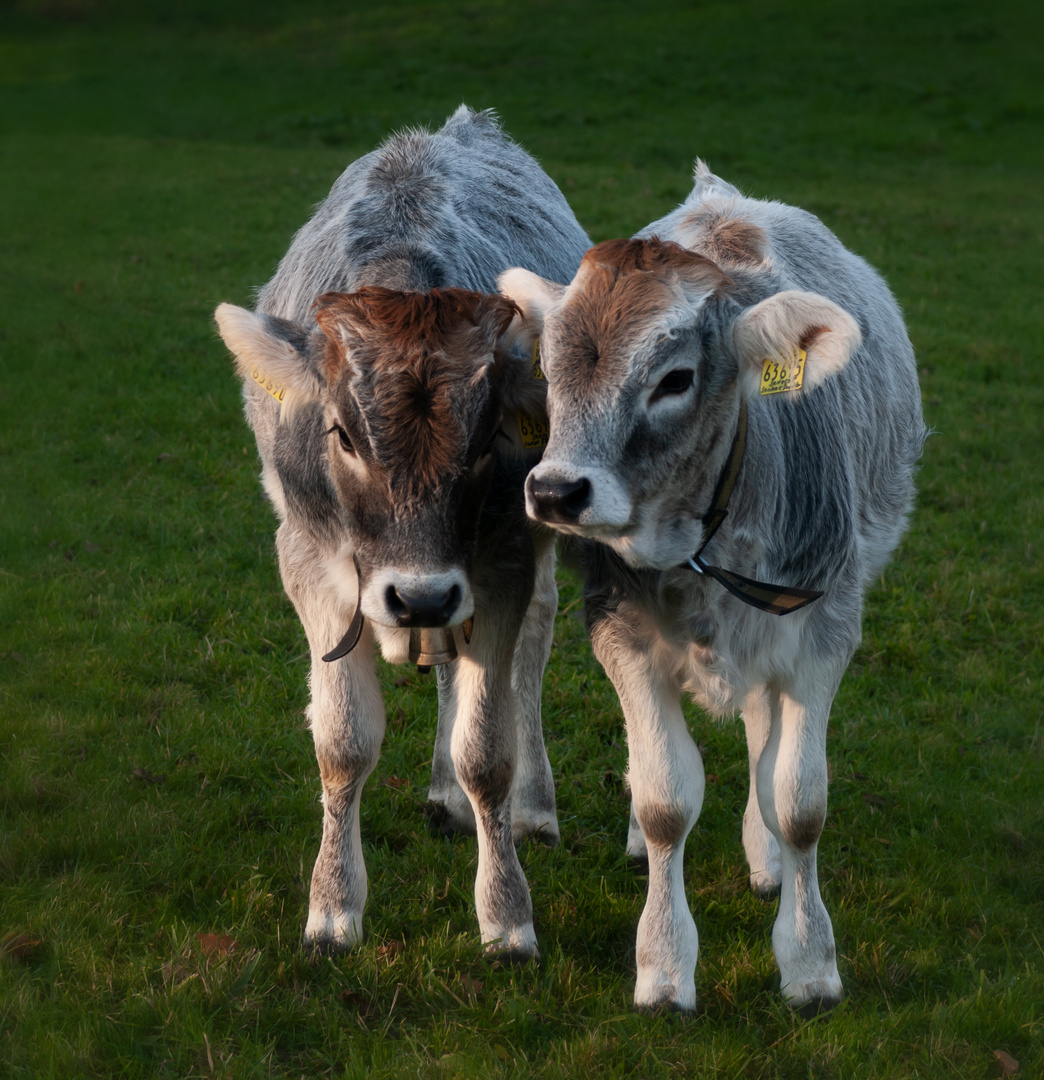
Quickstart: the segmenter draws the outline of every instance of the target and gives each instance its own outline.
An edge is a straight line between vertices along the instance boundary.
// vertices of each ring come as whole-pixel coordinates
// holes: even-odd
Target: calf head
[[[316,300],[317,331],[222,303],[215,313],[219,328],[247,385],[260,381],[280,400],[280,424],[291,426],[295,437],[325,439],[324,467],[339,507],[343,531],[330,575],[354,595],[357,573],[359,611],[375,623],[387,627],[436,627],[457,625],[472,616],[473,600],[469,577],[476,546],[479,517],[492,477],[505,417],[517,409],[543,414],[543,388],[531,377],[529,364],[508,352],[502,340],[518,310],[504,298],[454,288],[415,294],[368,286],[352,294],[326,293]],[[322,425],[295,422],[300,409],[322,409]]]
[[[844,310],[820,295],[794,291],[779,292],[751,305],[752,287],[705,256],[656,238],[604,242],[588,251],[572,284],[562,287],[518,267],[501,275],[500,288],[524,311],[523,333],[539,333],[542,365],[548,381],[549,445],[525,484],[528,515],[563,531],[603,541],[632,566],[664,569],[681,564],[700,546],[703,516],[731,449],[741,397],[757,395],[766,358],[790,366],[802,348],[807,354],[801,391],[804,395],[845,364],[860,342],[858,326]]]

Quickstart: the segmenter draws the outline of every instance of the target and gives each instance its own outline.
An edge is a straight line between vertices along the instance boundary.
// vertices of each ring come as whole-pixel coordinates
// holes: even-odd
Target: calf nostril
[[[385,591],[385,602],[388,612],[398,621],[403,621],[409,619],[411,612],[410,606],[399,593],[394,585],[388,585]]]
[[[530,489],[532,499],[541,518],[552,521],[568,521],[577,519],[590,502],[592,488],[588,478],[582,477],[574,480],[561,482],[551,482],[543,480],[533,480]]]
[[[458,584],[454,584],[448,592],[442,605],[442,613],[444,620],[448,621],[457,609],[459,605],[461,597],[461,590]]]
[[[591,495],[591,483],[585,476],[566,485],[562,495],[562,505],[567,514],[572,517],[578,517],[589,504]]]

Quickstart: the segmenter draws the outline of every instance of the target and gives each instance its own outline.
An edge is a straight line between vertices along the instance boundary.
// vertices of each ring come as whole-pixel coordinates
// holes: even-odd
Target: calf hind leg
[[[558,597],[555,575],[555,552],[553,540],[546,538],[537,552],[535,588],[519,633],[512,664],[511,684],[514,698],[517,733],[517,756],[511,794],[512,836],[517,843],[528,835],[552,847],[560,841],[553,776],[543,740],[541,712],[541,694],[544,671],[551,650]]]
[[[770,734],[756,767],[758,797],[763,820],[780,846],[781,886],[779,909],[772,936],[774,953],[781,973],[781,989],[789,1004],[804,1013],[813,1014],[839,1003],[843,991],[836,964],[836,954],[831,922],[820,895],[817,876],[817,847],[825,819],[827,799],[826,734],[831,692],[827,694],[814,691],[800,695],[781,693],[774,698]]]
[[[438,688],[438,719],[432,762],[432,772],[428,795],[428,807],[426,811],[430,826],[444,836],[474,835],[476,831],[475,819],[470,801],[458,782],[451,754],[452,738],[458,703],[456,684],[457,662],[437,666],[435,670]]]
[[[750,776],[748,800],[743,819],[742,840],[750,871],[750,886],[755,895],[768,899],[777,896],[780,891],[782,876],[779,844],[763,820],[757,792],[757,767],[771,732],[773,699],[766,687],[762,686],[751,691],[745,699],[742,714],[746,732]],[[778,708],[778,697],[775,701]]]

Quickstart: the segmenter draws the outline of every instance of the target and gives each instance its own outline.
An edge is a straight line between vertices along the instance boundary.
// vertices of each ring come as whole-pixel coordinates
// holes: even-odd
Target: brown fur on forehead
[[[335,349],[327,349],[326,360],[329,377],[333,380],[345,359],[345,348],[364,342],[372,348],[368,352],[373,363],[380,364],[385,357],[408,354],[441,352],[477,360],[489,355],[497,341],[519,311],[513,302],[504,297],[455,288],[434,289],[426,293],[398,291],[376,286],[367,286],[353,293],[324,293],[316,299],[316,320]]]
[[[462,471],[469,440],[468,424],[479,418],[489,396],[488,380],[474,378],[477,370],[470,365],[453,364],[445,358],[422,353],[415,353],[396,362],[391,359],[371,385],[367,400],[356,399],[365,415],[374,450],[394,489],[403,489],[410,494],[433,490]]]
[[[713,291],[729,287],[734,283],[713,262],[676,244],[653,237],[647,240],[613,240],[597,245],[585,255],[573,287],[568,292],[561,313],[560,351],[570,368],[557,370],[556,375],[574,385],[577,391],[596,382],[619,382],[625,377],[631,356],[643,336],[678,301],[674,286],[679,280]]]
[[[728,265],[753,266],[761,264],[768,255],[768,239],[764,231],[754,223],[732,216],[725,210],[716,210],[700,207],[686,216],[680,224],[681,235],[692,248],[697,248],[715,261]]]
[[[585,255],[581,264],[582,268],[598,266],[622,274],[649,273],[668,280],[673,276],[714,289],[725,288],[731,284],[731,279],[707,256],[690,250],[672,241],[664,241],[655,236],[645,239],[620,239],[603,242],[591,248]]]

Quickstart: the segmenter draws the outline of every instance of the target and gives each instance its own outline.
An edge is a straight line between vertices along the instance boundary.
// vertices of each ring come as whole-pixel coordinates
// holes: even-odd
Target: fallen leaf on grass
[[[165,783],[166,779],[166,774],[153,774],[148,769],[141,767],[135,767],[132,772],[132,776],[134,779],[159,785]]]
[[[25,963],[30,962],[42,944],[42,940],[27,933],[18,933],[7,936],[0,944],[0,956],[7,957]]]
[[[408,784],[407,780],[394,775],[387,777],[382,781],[384,787],[385,786],[395,789],[400,789]]]
[[[1007,1077],[1013,1076],[1017,1075],[1019,1068],[1019,1061],[1015,1059],[1004,1050],[994,1050],[993,1055],[999,1066],[1001,1075]]]
[[[227,935],[219,935],[208,933],[200,933],[195,935],[195,939],[198,943],[203,953],[208,957],[227,955],[235,949],[237,943],[233,938]]]
[[[719,775],[714,773],[706,773],[705,778],[706,782],[710,784],[715,785],[719,782]]]
[[[377,948],[377,958],[386,958],[390,963],[400,953],[405,949],[404,943],[399,941],[392,941]]]
[[[484,989],[484,982],[472,978],[466,974],[462,974],[459,981],[462,988],[469,994],[477,994]]]

